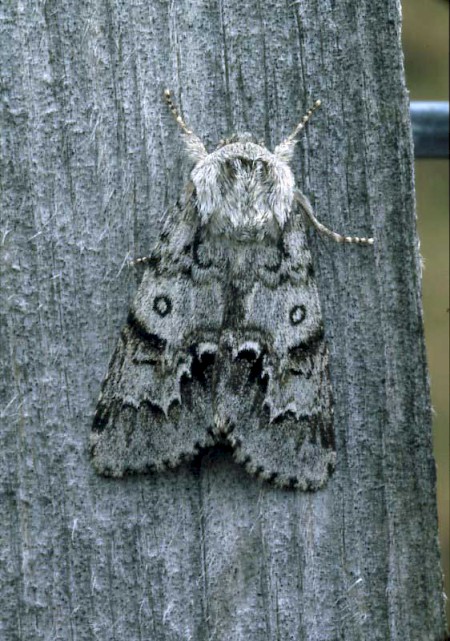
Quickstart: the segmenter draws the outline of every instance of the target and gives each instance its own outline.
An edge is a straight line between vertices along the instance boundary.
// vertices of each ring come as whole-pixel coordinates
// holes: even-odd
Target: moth
[[[307,199],[296,186],[290,165],[298,136],[321,101],[317,101],[287,138],[271,151],[249,134],[235,135],[221,142],[211,153],[183,120],[166,89],[165,99],[181,130],[186,150],[194,164],[182,198],[166,214],[163,230],[150,256],[134,261],[146,264],[144,275],[113,356],[99,397],[91,437],[91,451],[95,468],[101,474],[114,477],[173,468],[215,443],[226,443],[235,457],[250,473],[282,487],[316,490],[325,484],[335,465],[332,392],[328,367],[328,355],[317,288],[305,228],[308,222],[323,234],[341,243],[372,244],[374,239],[342,236],[328,229],[317,220]]]

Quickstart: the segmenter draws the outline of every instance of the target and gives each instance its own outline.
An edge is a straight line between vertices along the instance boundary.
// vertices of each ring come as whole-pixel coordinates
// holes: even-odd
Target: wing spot
[[[306,309],[305,305],[301,304],[293,307],[289,314],[290,321],[293,326],[301,324],[304,320],[306,316]]]
[[[169,297],[164,295],[155,297],[153,304],[153,309],[159,316],[164,317],[172,312],[172,303]]]

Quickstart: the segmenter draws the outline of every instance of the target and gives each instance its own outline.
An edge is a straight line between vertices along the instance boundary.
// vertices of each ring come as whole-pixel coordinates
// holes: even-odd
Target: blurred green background
[[[425,330],[434,414],[433,428],[434,450],[438,473],[438,503],[441,549],[446,592],[450,598],[450,575],[449,470],[450,466],[449,449],[449,315],[449,200],[448,182],[449,160],[422,159],[416,161],[416,189],[418,226],[425,267],[423,278],[423,298],[425,322]],[[403,0],[403,42],[407,82],[411,100],[448,100],[449,0]],[[450,601],[447,601],[447,611],[450,620]]]

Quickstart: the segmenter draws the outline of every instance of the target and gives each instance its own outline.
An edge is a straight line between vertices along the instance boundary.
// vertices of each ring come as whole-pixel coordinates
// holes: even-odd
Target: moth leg
[[[297,190],[295,196],[303,211],[317,230],[322,234],[332,239],[336,242],[341,243],[353,244],[372,245],[374,244],[374,238],[359,237],[357,236],[343,236],[329,229],[325,226],[314,216],[311,205],[304,195]]]
[[[151,256],[143,256],[145,257],[140,257],[129,261],[128,263],[128,267],[133,267],[136,265],[141,264],[145,264],[153,261],[155,259]]]

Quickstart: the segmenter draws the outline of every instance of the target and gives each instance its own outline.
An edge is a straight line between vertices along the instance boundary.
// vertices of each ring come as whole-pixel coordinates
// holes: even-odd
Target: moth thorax
[[[191,174],[196,192],[197,208],[203,225],[208,226],[214,234],[222,234],[244,240],[273,234],[275,230],[283,228],[290,214],[293,199],[294,181],[293,174],[287,163],[279,160],[266,149],[253,143],[234,143],[222,147],[197,164]]]

